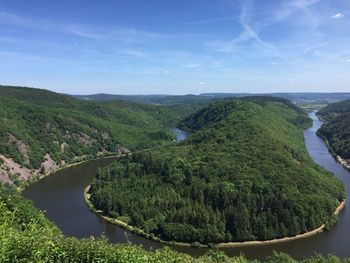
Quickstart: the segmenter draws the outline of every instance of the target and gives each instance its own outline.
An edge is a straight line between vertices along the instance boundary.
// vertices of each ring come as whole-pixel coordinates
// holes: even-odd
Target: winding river
[[[42,180],[26,189],[23,194],[26,198],[31,199],[36,207],[45,211],[47,217],[55,223],[62,231],[66,236],[74,236],[80,238],[85,237],[105,235],[112,243],[123,243],[128,241],[137,244],[141,244],[147,249],[156,249],[163,245],[130,233],[126,233],[124,229],[109,223],[99,217],[90,211],[85,203],[83,195],[83,191],[86,186],[91,183],[98,167],[107,165],[112,162],[115,158],[98,160],[89,162],[62,170]],[[316,252],[325,255],[332,253],[340,257],[350,257],[350,209],[345,208],[340,214],[338,223],[331,231],[322,233],[312,237],[278,244],[248,247],[242,248],[226,248],[222,250],[230,256],[244,254],[249,258],[263,259],[274,251],[283,251],[298,259],[312,255]],[[350,182],[350,172],[337,163],[329,153],[325,144],[316,134],[316,132],[321,124],[314,112],[309,114],[313,121],[313,126],[304,132],[305,143],[310,155],[314,161],[337,176],[345,184],[347,191],[347,196],[349,196]],[[174,247],[176,250],[196,256],[206,253],[206,249],[199,248],[179,247]],[[179,129],[175,131],[178,141],[183,140],[187,135]]]

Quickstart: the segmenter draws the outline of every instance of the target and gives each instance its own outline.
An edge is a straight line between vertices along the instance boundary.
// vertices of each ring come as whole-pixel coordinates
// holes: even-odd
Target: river
[[[83,191],[86,186],[91,183],[98,167],[111,163],[114,159],[103,159],[82,164],[60,171],[34,184],[25,190],[23,194],[26,198],[31,199],[36,207],[45,211],[46,216],[56,224],[66,236],[84,237],[105,235],[112,243],[123,243],[128,241],[137,244],[142,244],[146,249],[157,248],[163,246],[157,243],[130,233],[126,234],[124,229],[109,223],[99,217],[90,211],[85,203],[83,196]],[[315,252],[325,255],[332,253],[340,257],[350,257],[350,251],[349,247],[350,239],[350,209],[345,208],[340,214],[338,223],[331,231],[322,233],[312,237],[278,244],[258,246],[242,248],[226,248],[222,250],[230,256],[244,254],[249,258],[263,259],[274,251],[283,251],[298,259],[305,257],[314,255]],[[310,155],[314,161],[337,176],[345,184],[347,191],[347,196],[349,196],[350,177],[350,172],[337,163],[329,153],[325,143],[315,134],[321,124],[314,112],[309,114],[313,121],[313,126],[304,132],[305,143]],[[174,247],[174,249],[196,256],[206,253],[206,249],[191,248],[183,247]],[[187,134],[180,130],[176,130],[177,139],[180,141],[186,138]]]

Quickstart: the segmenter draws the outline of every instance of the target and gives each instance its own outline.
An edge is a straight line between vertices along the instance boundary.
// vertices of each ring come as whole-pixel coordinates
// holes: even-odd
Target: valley
[[[124,229],[111,225],[107,222],[101,221],[98,216],[91,212],[83,199],[83,192],[86,185],[90,184],[99,166],[104,166],[114,160],[110,160],[102,164],[101,162],[81,165],[63,171],[53,175],[29,187],[24,193],[25,196],[34,201],[36,207],[47,210],[46,216],[55,222],[65,235],[79,237],[79,238],[88,237],[92,235],[97,237],[103,232],[112,243],[127,243],[127,241],[137,244],[142,244],[145,249],[160,248],[162,245],[129,233],[127,239],[124,233]],[[347,234],[349,214],[349,210],[345,209],[340,215],[338,224],[330,231],[305,239],[283,243],[261,246],[234,248],[223,248],[222,250],[231,257],[238,256],[243,253],[250,258],[257,258],[264,259],[274,251],[282,251],[289,254],[295,258],[312,257],[315,252],[320,253],[326,256],[331,253],[335,253],[341,257],[348,257],[348,250],[346,241],[348,236]],[[329,156],[327,148],[322,141],[315,133],[321,124],[314,114],[310,116],[314,119],[314,126],[306,131],[304,135],[306,145],[311,156],[317,163],[336,175],[340,179],[344,182],[348,189],[350,184],[349,173],[333,160],[332,156]],[[177,251],[188,253],[197,257],[206,253],[207,249],[172,247]],[[64,195],[66,198],[61,201],[60,197]],[[45,200],[41,198],[44,194],[47,198]]]
[[[0,263],[350,263],[350,211],[348,207],[350,192],[350,54],[349,47],[350,5],[348,0],[214,1],[205,0],[189,1],[136,0],[120,1],[84,1],[0,0]]]
[[[286,252],[299,259],[303,256],[312,256],[315,250],[325,255],[332,251],[337,251],[337,255],[348,256],[339,242],[333,242],[335,247],[330,250],[325,245],[332,236],[340,237],[342,232],[332,230],[347,227],[341,212],[339,224],[335,225],[333,213],[345,197],[344,187],[327,170],[336,174],[344,183],[348,180],[331,165],[317,160],[318,153],[309,148],[320,124],[313,116],[314,126],[309,129],[312,133],[305,132],[306,145],[312,158],[326,168],[325,170],[313,163],[305,149],[302,131],[312,124],[304,112],[285,99],[259,96],[236,99],[227,99],[202,105],[177,105],[176,109],[182,111],[183,117],[168,115],[167,122],[155,121],[169,136],[160,144],[132,150],[133,154],[122,152],[125,156],[89,161],[59,171],[29,186],[22,194],[32,200],[37,208],[46,210],[46,216],[59,227],[48,239],[54,238],[60,247],[67,242],[83,247],[84,253],[90,251],[83,244],[90,241],[80,241],[75,239],[105,234],[111,242],[142,244],[145,249],[160,248],[159,253],[170,253],[162,248],[164,244],[148,240],[152,238],[165,241],[167,245],[180,252],[184,252],[203,260],[211,256],[207,248],[196,248],[201,246],[218,247],[231,257],[233,263],[243,251],[248,258],[264,260],[275,250]],[[286,206],[283,196],[289,193],[290,189],[294,189],[286,199],[295,216],[286,218],[295,218],[296,225],[291,225],[278,214],[281,209],[275,210],[276,219],[289,228],[279,233],[281,227],[275,228],[266,221],[263,229],[258,232],[250,213],[259,219],[259,210],[264,218],[265,209],[274,215],[272,207]],[[83,197],[83,191],[90,183],[92,188],[89,192],[93,205],[105,206],[104,200],[111,200],[112,208],[101,209],[113,221],[116,217],[122,222],[136,226],[138,234],[125,234],[123,229],[106,222],[88,208]],[[148,219],[143,215],[169,211],[175,211],[175,215],[163,214],[162,218],[179,218],[176,213],[187,210],[191,212],[183,217],[190,221],[163,221],[157,226],[159,230],[146,229],[135,220],[140,217],[139,222],[154,221],[152,217]],[[287,241],[291,237],[311,231],[307,236],[318,233],[327,221],[326,228],[332,231],[303,239]],[[221,222],[229,212],[225,210],[220,215],[220,209],[240,208],[232,212],[233,221],[244,225],[232,225]],[[207,225],[196,225],[195,220],[199,216],[208,216]],[[168,129],[177,121],[180,129],[174,130],[178,137],[178,143],[173,142],[175,134]],[[225,197],[225,184],[235,186],[237,192],[232,191]],[[138,208],[139,216],[132,212],[132,207],[142,207],[142,202],[157,205]],[[263,199],[266,206],[257,211],[254,205]],[[259,188],[259,197],[254,200],[255,187],[266,185],[265,190]],[[269,190],[279,197],[268,199],[265,191]],[[176,210],[172,210],[170,201],[182,203]],[[311,212],[308,216],[304,211],[297,220],[298,212],[293,207]],[[110,184],[116,184],[109,189],[118,189],[118,194],[106,191]],[[172,256],[190,260],[187,256],[172,252]],[[287,242],[274,242],[258,243],[271,238]],[[27,232],[16,232],[23,241]],[[217,197],[212,196],[215,187],[219,187]],[[132,254],[133,245],[128,245],[128,255]],[[111,196],[106,199],[100,194],[104,191]],[[146,190],[159,189],[153,194],[147,194]],[[43,247],[31,247],[33,252],[37,249],[44,251]],[[72,239],[60,237],[60,231]],[[3,244],[11,244],[11,240],[3,239]],[[244,192],[246,184],[251,185],[248,192]],[[116,203],[123,210],[113,210]],[[153,252],[146,252],[147,257],[153,257]],[[177,246],[183,242],[188,243],[186,247]],[[198,218],[196,222],[207,222],[202,218]],[[45,229],[57,229],[53,224]],[[13,226],[11,231],[23,231]],[[289,257],[283,253],[274,257]],[[105,246],[103,242],[98,245],[100,250]],[[297,199],[298,194],[303,197],[302,202]],[[175,226],[176,232],[172,232],[171,224]],[[2,230],[10,228],[4,223]],[[145,238],[137,236],[143,231]],[[6,199],[0,200],[8,207]],[[134,255],[140,255],[144,252],[139,251]],[[162,191],[166,192],[166,197],[161,195]],[[17,207],[17,201],[10,206]],[[111,257],[117,252],[109,252]],[[229,176],[233,170],[235,176]],[[128,183],[127,177],[134,183]],[[161,177],[157,179],[158,170]],[[137,194],[143,195],[140,200]],[[111,152],[113,156],[119,152]],[[98,167],[104,167],[100,172]],[[190,204],[195,199],[195,205]],[[6,195],[5,187],[2,192]]]

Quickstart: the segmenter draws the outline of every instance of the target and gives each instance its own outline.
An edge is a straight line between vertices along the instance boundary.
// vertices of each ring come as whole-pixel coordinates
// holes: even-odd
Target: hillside
[[[343,184],[332,175],[313,163],[306,150],[303,139],[303,129],[309,126],[311,121],[304,112],[286,100],[269,97],[253,97],[240,100],[227,100],[214,103],[191,115],[180,123],[179,127],[194,133],[182,143],[130,155],[101,170],[90,189],[91,199],[96,209],[100,209],[109,217],[116,218],[142,230],[150,237],[157,237],[167,241],[205,244],[236,241],[266,240],[295,235],[315,229],[330,219],[339,203],[345,196]]]
[[[325,138],[329,144],[331,151],[345,160],[350,166],[350,100],[346,100],[339,102],[330,104],[326,107],[322,109],[317,113],[325,122],[319,130],[318,133],[321,137]]]
[[[0,86],[0,181],[20,183],[20,181],[54,170],[64,165],[101,156],[143,149],[172,141],[175,136],[167,130],[194,110],[197,106],[157,106],[121,101],[100,102],[84,101],[45,90],[29,88]]]

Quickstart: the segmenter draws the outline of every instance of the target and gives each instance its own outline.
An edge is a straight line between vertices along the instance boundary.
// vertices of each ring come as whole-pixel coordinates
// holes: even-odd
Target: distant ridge
[[[285,98],[294,102],[317,102],[321,101],[334,102],[346,99],[350,99],[350,93],[341,92],[337,93],[329,93],[311,92],[309,93],[202,93],[198,95],[191,94],[181,95],[153,94],[155,95],[117,95],[101,93],[102,94],[82,95],[74,95],[72,96],[79,99],[100,101],[123,100],[155,104],[179,104],[200,103],[227,98],[238,98],[250,96],[267,96],[280,97]]]

